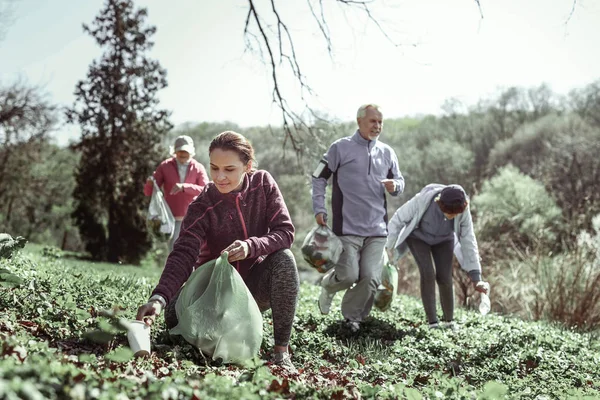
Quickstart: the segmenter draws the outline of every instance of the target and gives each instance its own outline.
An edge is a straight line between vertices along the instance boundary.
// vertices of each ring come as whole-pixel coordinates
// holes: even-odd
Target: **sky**
[[[600,2],[593,0],[480,0],[482,19],[475,0],[374,0],[371,11],[391,39],[386,38],[363,14],[347,10],[331,0],[327,2],[325,12],[332,38],[333,52],[331,56],[308,7],[308,0],[278,0],[281,15],[291,29],[303,71],[317,96],[308,99],[318,111],[343,121],[352,121],[359,106],[365,103],[379,103],[387,118],[440,113],[445,99],[456,98],[469,105],[511,86],[532,87],[545,83],[558,93],[565,93],[600,79]],[[281,123],[279,110],[271,101],[272,84],[268,69],[257,54],[246,50],[243,31],[248,5],[248,0],[203,1],[199,0],[137,0],[135,5],[149,9],[147,23],[156,26],[155,45],[148,56],[158,60],[167,71],[169,86],[160,92],[161,107],[172,111],[171,120],[174,124],[229,121],[242,126],[263,126]],[[82,29],[82,24],[91,22],[105,4],[103,0],[0,0],[11,7],[11,23],[0,41],[0,84],[8,85],[18,80],[42,87],[55,104],[66,106],[73,104],[75,84],[85,78],[90,62],[101,57],[101,50]],[[290,103],[300,111],[301,99],[294,80],[285,74],[281,85],[286,89]],[[57,143],[65,144],[78,138],[77,126],[62,126],[54,133]],[[255,0],[258,9],[269,20],[269,0]]]

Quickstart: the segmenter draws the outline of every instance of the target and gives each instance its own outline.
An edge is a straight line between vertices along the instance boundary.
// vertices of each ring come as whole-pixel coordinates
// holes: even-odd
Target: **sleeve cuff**
[[[477,270],[470,270],[472,271],[468,271],[468,275],[472,282],[476,283],[477,282],[481,281],[481,271]]]
[[[149,302],[156,301],[160,303],[163,309],[166,308],[166,301],[164,297],[160,295],[156,294],[152,296],[151,296],[149,300]]]

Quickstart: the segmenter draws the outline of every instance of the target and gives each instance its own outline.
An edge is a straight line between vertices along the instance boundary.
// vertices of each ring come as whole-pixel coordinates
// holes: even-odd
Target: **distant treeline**
[[[545,85],[533,88],[508,88],[470,107],[452,99],[444,103],[442,115],[413,118],[385,119],[402,110],[384,110],[384,128],[381,140],[395,148],[406,183],[405,194],[388,200],[389,215],[429,182],[461,184],[469,192],[485,275],[492,283],[494,307],[497,311],[516,312],[535,318],[546,316],[580,326],[587,326],[600,322],[600,274],[598,266],[600,208],[600,80],[560,97]],[[73,150],[52,145],[52,132],[58,121],[58,110],[30,87],[16,85],[0,91],[0,230],[25,237],[32,241],[78,251],[84,249],[72,219],[75,171],[80,156]],[[176,135],[187,134],[195,140],[198,160],[208,167],[208,145],[214,136],[224,130],[235,130],[247,136],[254,145],[259,168],[270,171],[282,190],[297,230],[294,249],[300,268],[308,268],[299,255],[300,244],[314,222],[311,204],[310,172],[332,141],[355,132],[356,122],[329,122],[324,118],[312,126],[313,135],[304,133],[300,153],[283,144],[283,131],[279,128],[257,127],[243,128],[227,122],[187,124],[170,131],[164,138],[163,158],[168,156],[168,148]],[[26,96],[39,107],[27,110],[28,118],[12,118],[10,106],[16,95]],[[416,282],[410,260],[401,264],[401,277],[406,283],[404,290],[416,292]],[[459,298],[466,303],[471,294],[459,278]],[[149,160],[157,165],[162,159]],[[162,248],[157,242],[153,250]]]

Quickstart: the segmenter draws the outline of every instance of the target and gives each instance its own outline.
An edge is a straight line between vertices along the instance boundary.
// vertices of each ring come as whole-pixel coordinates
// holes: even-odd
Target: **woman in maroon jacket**
[[[180,236],[168,258],[160,280],[148,303],[139,308],[136,318],[151,324],[165,307],[165,320],[169,329],[177,324],[174,306],[181,287],[191,274],[197,259],[208,260],[217,258],[224,251],[228,251],[228,260],[239,272],[262,312],[272,307],[275,348],[271,362],[292,368],[288,348],[299,288],[299,281],[295,260],[290,248],[294,239],[294,228],[282,195],[275,181],[267,171],[253,169],[254,150],[244,136],[228,130],[215,137],[209,147],[211,181],[189,207],[183,222]]]

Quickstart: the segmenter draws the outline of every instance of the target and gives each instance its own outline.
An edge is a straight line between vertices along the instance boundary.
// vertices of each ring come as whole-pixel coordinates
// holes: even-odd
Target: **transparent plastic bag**
[[[374,306],[381,311],[387,311],[391,306],[396,296],[398,284],[398,272],[396,267],[392,264],[389,261],[386,253],[384,253],[384,263],[382,271],[382,281],[377,290],[374,299]]]
[[[263,321],[261,313],[252,295],[239,274],[227,260],[228,255],[226,251],[218,259],[207,262],[193,272],[181,292],[175,306],[179,324],[170,330],[170,334],[182,336],[186,341],[195,346],[204,354],[214,360],[220,359],[225,363],[233,363],[240,364],[258,354],[263,336]]]
[[[479,307],[478,307],[481,314],[485,316],[486,315],[490,312],[491,308],[491,302],[489,297],[490,289],[490,285],[486,283],[485,288],[487,289],[487,293],[480,293],[480,300]]]
[[[301,250],[304,259],[312,266],[322,273],[326,272],[333,268],[338,261],[343,249],[342,242],[328,226],[318,225],[311,230],[306,237],[303,243]]]
[[[174,234],[175,224],[175,219],[168,205],[165,200],[162,192],[153,178],[153,191],[148,210],[147,222],[151,232],[158,237],[165,240],[171,240]]]

